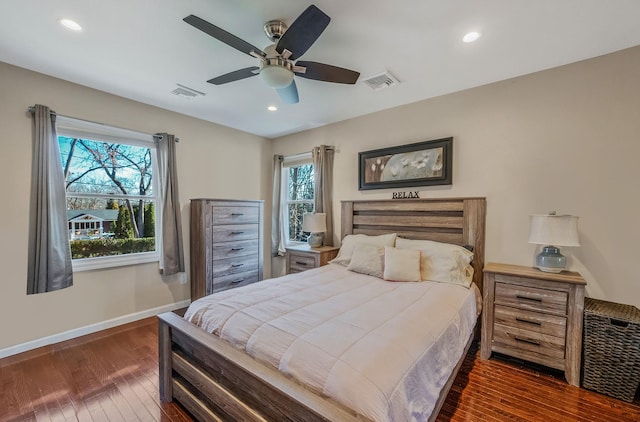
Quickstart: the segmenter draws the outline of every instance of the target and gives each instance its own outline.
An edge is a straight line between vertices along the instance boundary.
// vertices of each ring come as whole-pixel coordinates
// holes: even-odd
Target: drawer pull
[[[306,266],[307,264],[306,262],[296,261],[296,264]]]
[[[233,264],[230,266],[235,268],[243,266],[245,264],[240,263],[242,264]]]
[[[522,338],[518,336],[516,336],[513,338],[517,341],[534,345],[539,346],[540,346],[540,342],[534,340]]]
[[[531,297],[522,295],[516,294],[516,298],[518,299],[529,300],[529,301],[542,302],[542,298]]]
[[[245,214],[241,213],[232,213],[231,216],[242,216]]]
[[[241,279],[235,280],[230,283],[231,284],[237,284],[242,282],[246,279],[243,278]]]
[[[521,318],[520,317],[516,317],[515,320],[519,322],[525,323],[533,325],[539,326],[543,325],[539,322],[530,320]]]
[[[233,235],[237,235],[242,234],[245,232],[241,231],[234,231],[230,233]]]
[[[231,251],[240,251],[244,249],[243,247],[238,247],[234,248],[231,248]]]

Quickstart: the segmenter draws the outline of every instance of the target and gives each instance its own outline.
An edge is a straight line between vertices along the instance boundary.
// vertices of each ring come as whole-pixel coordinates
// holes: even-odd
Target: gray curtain
[[[315,212],[326,214],[326,222],[327,230],[324,236],[324,245],[331,246],[333,242],[334,225],[333,220],[333,171],[334,151],[333,147],[329,147],[321,144],[319,147],[314,147],[312,151],[313,164],[314,168],[315,200],[314,208]]]
[[[284,256],[285,252],[285,236],[282,224],[281,211],[282,213],[282,174],[284,157],[281,155],[274,155],[273,182],[272,211],[272,236],[271,234],[272,252],[272,256]]]
[[[163,274],[168,275],[180,273],[185,271],[181,217],[179,198],[177,169],[176,164],[176,140],[174,135],[163,133],[157,135],[156,141],[158,156],[158,169],[162,203],[162,251],[160,261],[160,269]]]
[[[27,285],[27,294],[45,293],[73,286],[73,274],[67,224],[65,184],[55,126],[55,115],[48,107],[36,104],[33,110],[33,146],[29,235],[29,247]]]

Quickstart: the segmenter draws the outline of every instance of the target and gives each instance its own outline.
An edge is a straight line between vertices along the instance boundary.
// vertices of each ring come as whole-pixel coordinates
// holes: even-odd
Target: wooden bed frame
[[[199,421],[350,421],[364,422],[369,420],[334,401],[315,394],[271,367],[261,363],[217,337],[208,333],[172,312],[159,315],[159,358],[160,398],[162,402],[178,401]],[[400,236],[415,239],[425,239],[474,246],[474,280],[482,292],[482,271],[484,264],[484,247],[486,202],[485,198],[447,198],[418,200],[370,200],[342,202],[342,237],[349,234],[372,234],[396,233]],[[435,420],[473,339],[473,334],[469,339],[461,359],[442,390],[430,419]]]

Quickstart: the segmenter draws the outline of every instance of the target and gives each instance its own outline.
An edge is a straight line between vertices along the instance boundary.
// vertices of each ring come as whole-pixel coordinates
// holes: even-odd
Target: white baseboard
[[[4,349],[0,349],[0,359],[41,347],[57,343],[100,331],[160,314],[189,306],[191,300],[185,300],[179,302],[126,315],[86,326],[56,334],[13,346]]]

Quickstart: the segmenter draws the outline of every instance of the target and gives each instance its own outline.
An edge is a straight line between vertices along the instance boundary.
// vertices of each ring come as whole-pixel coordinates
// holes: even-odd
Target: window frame
[[[313,184],[313,198],[308,200],[290,200],[289,191],[289,168],[302,166],[310,164],[313,168],[311,172],[315,172],[315,168],[313,164],[312,152],[310,152],[284,157],[282,167],[282,175],[281,196],[282,200],[281,219],[281,224],[284,229],[283,233],[285,236],[284,243],[285,247],[308,244],[304,241],[291,240],[289,230],[290,225],[289,214],[289,204],[303,204],[310,203],[312,206],[312,213],[315,209],[315,200],[316,192],[314,179]]]
[[[74,272],[141,264],[160,261],[160,250],[162,243],[161,234],[162,214],[160,187],[158,181],[158,155],[157,146],[153,135],[112,126],[58,115],[56,119],[56,131],[57,136],[80,138],[95,141],[102,141],[151,149],[152,177],[152,189],[153,195],[149,196],[115,194],[103,195],[91,193],[76,193],[68,194],[65,187],[65,196],[96,198],[124,199],[137,200],[141,199],[154,203],[155,231],[155,251],[141,252],[128,254],[78,259],[72,259],[72,267]]]

